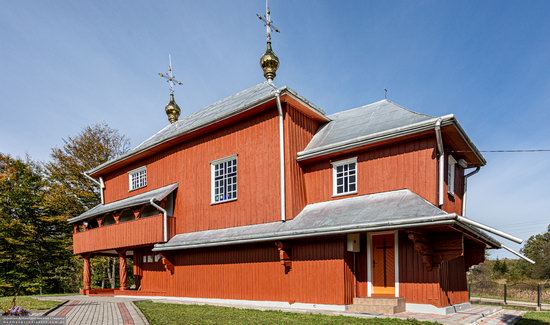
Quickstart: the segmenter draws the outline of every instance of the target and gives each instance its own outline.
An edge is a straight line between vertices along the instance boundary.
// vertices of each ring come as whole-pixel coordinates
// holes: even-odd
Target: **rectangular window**
[[[357,157],[353,158],[335,162],[332,163],[333,167],[333,196],[337,196],[349,194],[357,193]]]
[[[448,157],[448,193],[454,195],[455,193],[455,173],[456,165],[457,161],[450,154]]]
[[[215,161],[211,163],[212,185],[212,203],[218,203],[235,200],[237,199],[237,157],[235,156],[230,157]]]
[[[147,174],[146,167],[144,166],[137,169],[133,170],[128,173],[129,177],[129,191],[135,190],[146,186],[147,184]]]

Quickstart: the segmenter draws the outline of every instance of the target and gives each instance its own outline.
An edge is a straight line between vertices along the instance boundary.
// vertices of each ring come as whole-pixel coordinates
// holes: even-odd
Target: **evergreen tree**
[[[546,232],[532,236],[529,238],[522,249],[522,252],[528,257],[535,261],[537,263],[528,267],[528,275],[532,278],[546,281],[550,280],[550,225],[549,225]]]

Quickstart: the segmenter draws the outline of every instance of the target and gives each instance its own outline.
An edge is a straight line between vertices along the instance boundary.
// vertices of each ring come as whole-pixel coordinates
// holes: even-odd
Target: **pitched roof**
[[[107,204],[100,204],[78,216],[68,219],[68,223],[73,223],[96,216],[130,207],[137,206],[148,203],[153,199],[156,201],[160,201],[165,198],[174,191],[178,187],[177,183],[169,185],[124,199]]]
[[[88,173],[94,173],[112,164],[155,146],[165,141],[195,130],[221,120],[242,112],[257,105],[275,98],[275,90],[282,92],[288,92],[300,99],[318,113],[324,116],[325,112],[291,89],[286,86],[278,88],[267,82],[262,82],[216,102],[196,112],[182,118],[176,122],[168,125],[133,149],[118,157],[102,164],[90,170]]]
[[[294,219],[284,222],[276,222],[179,234],[175,236],[166,243],[156,245],[154,251],[172,250],[255,242],[277,240],[342,233],[349,233],[362,231],[391,229],[397,226],[415,225],[420,226],[430,223],[444,222],[451,223],[456,215],[446,213],[407,189],[324,202],[307,205]],[[494,241],[491,237],[485,235],[487,240]]]
[[[385,131],[394,130],[407,126],[436,119],[436,117],[424,114],[416,113],[386,99],[363,106],[329,115],[331,121],[325,125],[317,132],[308,145],[299,155],[304,155],[337,145],[349,142]]]

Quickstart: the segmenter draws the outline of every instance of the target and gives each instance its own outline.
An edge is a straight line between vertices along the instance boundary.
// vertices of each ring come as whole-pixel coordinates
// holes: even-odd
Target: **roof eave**
[[[455,118],[453,114],[443,116],[397,128],[392,129],[356,138],[325,146],[312,150],[305,150],[297,153],[297,161],[302,161],[334,153],[345,150],[352,149],[362,146],[382,141],[389,140],[430,130],[434,128],[436,122],[440,119],[442,120],[442,126]]]
[[[360,224],[351,226],[336,227],[324,229],[311,229],[307,231],[273,234],[268,234],[262,237],[229,240],[206,243],[184,245],[176,245],[156,244],[152,251],[166,251],[199,248],[220,246],[255,243],[280,240],[297,239],[324,236],[337,235],[360,232],[377,231],[381,231],[425,226],[446,225],[451,225],[456,223],[456,213],[450,213],[437,216],[412,219],[398,220],[389,222],[381,223]]]

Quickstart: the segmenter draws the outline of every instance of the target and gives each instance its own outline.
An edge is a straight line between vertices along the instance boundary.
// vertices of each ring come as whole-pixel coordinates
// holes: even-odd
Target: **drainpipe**
[[[435,129],[437,142],[438,156],[439,167],[438,188],[438,205],[441,206],[444,204],[444,162],[445,164],[444,157],[444,150],[442,137],[441,130],[441,123],[442,119],[440,117],[435,124]]]
[[[285,165],[284,142],[284,119],[282,107],[280,99],[280,90],[273,85],[272,79],[268,79],[268,84],[275,89],[274,92],[276,99],[278,113],[279,129],[279,142],[280,164],[280,180],[281,212],[281,221],[284,222],[286,221],[286,199],[285,176]]]
[[[149,201],[152,206],[156,208],[163,213],[163,241],[166,242],[168,241],[168,231],[167,212],[165,209],[158,205],[154,202],[155,198],[151,198],[150,201]]]
[[[100,192],[101,203],[103,206],[104,202],[104,193],[103,191],[105,187],[104,182],[102,177],[99,177],[99,181],[94,178],[93,178],[90,176],[85,172],[83,172],[82,175],[83,175],[90,180],[99,186]]]
[[[469,219],[460,216],[456,216],[456,220],[473,226],[480,229],[484,230],[511,241],[521,244],[523,240],[519,238],[512,235],[491,227]]]
[[[467,184],[468,178],[476,174],[480,171],[481,167],[477,166],[475,170],[470,173],[466,174],[464,177],[464,189],[463,198],[462,215],[465,216],[466,216],[466,212],[467,194]]]

